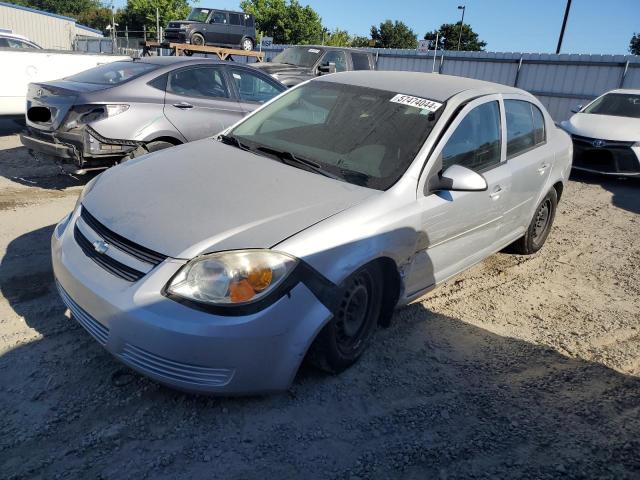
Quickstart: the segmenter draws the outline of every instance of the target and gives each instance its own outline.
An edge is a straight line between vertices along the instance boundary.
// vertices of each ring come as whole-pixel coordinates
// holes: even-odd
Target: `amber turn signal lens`
[[[251,285],[245,278],[241,280],[230,284],[229,289],[230,298],[233,303],[238,303],[245,302],[251,299],[255,294],[254,288]]]
[[[273,272],[271,268],[267,268],[263,267],[251,271],[246,279],[256,293],[262,292],[264,290],[271,284],[273,276]]]

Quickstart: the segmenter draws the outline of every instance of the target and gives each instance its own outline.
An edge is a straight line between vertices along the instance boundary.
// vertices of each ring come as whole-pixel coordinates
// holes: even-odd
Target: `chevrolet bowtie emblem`
[[[108,251],[109,247],[109,244],[104,241],[100,240],[93,242],[93,246],[95,251],[100,254],[104,254]]]

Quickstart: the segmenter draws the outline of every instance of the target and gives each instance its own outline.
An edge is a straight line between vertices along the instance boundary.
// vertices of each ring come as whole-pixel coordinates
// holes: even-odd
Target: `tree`
[[[99,0],[13,0],[12,3],[25,6],[39,10],[66,16],[77,17],[80,13],[93,10],[102,7],[102,6]]]
[[[454,24],[444,24],[437,30],[425,34],[424,39],[429,41],[429,48],[434,50],[435,44],[436,34],[439,34],[438,39],[438,49],[451,50],[458,50],[458,42],[460,35],[460,29],[461,21]],[[460,46],[460,50],[467,51],[482,51],[486,45],[486,42],[479,40],[478,34],[473,31],[470,25],[464,24],[462,31]]]
[[[74,17],[81,24],[100,30],[105,31],[107,26],[111,24],[112,18],[111,9],[106,7],[100,7],[88,10],[81,12]],[[118,19],[120,15],[120,10],[116,14],[116,23],[120,23]]]
[[[129,30],[142,30],[144,25],[148,29],[155,30],[156,22],[156,7],[159,13],[160,26],[164,28],[170,20],[177,20],[186,19],[190,11],[188,0],[128,0],[125,8],[119,21],[119,29],[123,30],[126,24]]]
[[[375,26],[371,26],[371,37],[375,42],[375,46],[381,48],[415,49],[417,46],[417,36],[407,25],[399,21],[392,22],[391,20],[387,20],[380,24],[379,28]]]
[[[240,5],[243,11],[254,15],[257,27],[264,35],[273,37],[276,44],[304,44],[317,43],[321,41],[323,28],[321,18],[315,10],[309,6],[303,6],[296,0],[241,0]]]
[[[631,54],[636,55],[640,55],[640,33],[634,33],[630,41],[629,50]]]
[[[335,46],[346,47],[351,46],[352,39],[349,34],[346,30],[341,30],[336,28],[336,29],[326,35],[325,38],[324,44],[328,46]]]
[[[371,38],[363,36],[354,36],[351,40],[351,46],[354,47],[368,47],[370,46]]]

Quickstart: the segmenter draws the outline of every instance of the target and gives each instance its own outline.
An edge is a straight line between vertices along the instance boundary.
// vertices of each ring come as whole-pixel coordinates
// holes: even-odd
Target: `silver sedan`
[[[108,170],[86,185],[74,211],[59,223],[52,237],[53,268],[60,294],[78,322],[120,361],[160,382],[184,390],[221,394],[244,394],[288,389],[304,357],[329,372],[340,372],[354,363],[366,350],[378,325],[388,325],[395,307],[413,301],[441,283],[508,246],[515,252],[528,255],[540,250],[548,235],[571,167],[572,146],[569,136],[557,127],[537,99],[520,89],[458,77],[406,72],[348,72],[313,79],[281,95],[217,137],[150,154]]]

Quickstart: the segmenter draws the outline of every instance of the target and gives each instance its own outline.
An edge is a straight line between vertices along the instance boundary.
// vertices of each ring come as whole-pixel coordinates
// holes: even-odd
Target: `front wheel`
[[[137,148],[131,152],[128,156],[123,159],[123,161],[130,160],[141,156],[150,153],[169,148],[175,146],[172,143],[164,141],[152,141],[145,145]]]
[[[242,50],[247,51],[252,51],[254,48],[254,43],[252,39],[248,37],[244,37],[241,43]]]
[[[334,316],[318,335],[312,346],[309,357],[310,362],[320,369],[333,373],[340,373],[357,361],[367,347],[370,339],[375,330],[381,310],[382,288],[382,275],[380,269],[377,265],[373,264],[355,271],[343,284],[342,297]]]
[[[537,207],[533,218],[526,231],[524,236],[512,244],[509,249],[515,253],[526,255],[535,253],[542,248],[550,232],[555,216],[558,201],[556,189],[552,188],[542,200]]]

